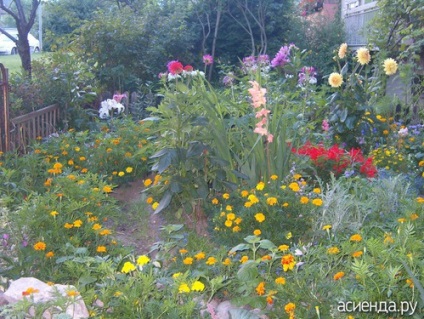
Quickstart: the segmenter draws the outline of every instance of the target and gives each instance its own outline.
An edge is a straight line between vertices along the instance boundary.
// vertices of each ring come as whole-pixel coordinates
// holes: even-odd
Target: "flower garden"
[[[283,47],[273,56],[247,57],[224,75],[221,87],[207,83],[204,72],[171,60],[167,72],[160,74],[162,100],[159,105],[148,107],[149,116],[138,121],[125,114],[93,120],[97,128],[89,131],[70,130],[44,141],[36,141],[27,155],[0,154],[0,220],[1,226],[0,273],[3,283],[21,277],[33,276],[45,281],[76,285],[93,318],[219,318],[212,301],[228,300],[236,307],[228,311],[232,318],[371,318],[403,317],[421,318],[424,307],[423,177],[424,171],[424,125],[411,121],[383,103],[383,84],[389,76],[396,76],[403,65],[390,58],[381,61],[366,48],[353,52],[343,43],[335,54],[335,71],[319,80],[313,67],[302,65],[306,53],[292,44]],[[138,255],[116,239],[113,221],[126,217],[111,193],[131,180],[144,179],[140,210],[163,215],[167,223],[161,227],[161,240],[155,243],[148,254]],[[23,319],[35,290],[25,293],[30,298],[12,308],[4,307],[0,313]],[[183,222],[188,215],[194,220],[207,219],[207,237],[200,236]],[[212,56],[204,56],[205,65],[212,63]]]

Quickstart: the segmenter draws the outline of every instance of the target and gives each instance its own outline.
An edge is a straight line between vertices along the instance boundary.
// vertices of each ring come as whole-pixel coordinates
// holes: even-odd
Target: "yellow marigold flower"
[[[200,260],[205,258],[205,254],[204,252],[201,252],[197,253],[194,257],[197,259],[195,260]]]
[[[58,215],[59,213],[56,211],[52,211],[51,210],[50,215],[54,217]]]
[[[33,247],[34,249],[35,250],[40,251],[44,251],[46,248],[46,244],[44,242],[40,241],[36,243],[35,243]]]
[[[301,196],[300,199],[300,203],[303,204],[307,204],[309,202],[309,198],[305,196]]]
[[[412,213],[410,216],[411,221],[413,221],[417,219],[418,217],[419,219],[419,215],[415,213]]]
[[[231,205],[227,205],[226,208],[227,211],[232,211],[233,207]]]
[[[51,186],[52,180],[52,178],[47,178],[45,182],[44,181],[44,186],[47,187]]]
[[[228,213],[226,218],[228,219],[226,220],[231,220],[231,221],[235,219],[236,217],[237,216],[233,213]]]
[[[286,283],[286,279],[283,277],[278,277],[275,279],[275,283],[279,285],[285,285]]]
[[[103,236],[110,235],[112,233],[111,230],[107,229],[103,229],[105,230],[102,230],[99,234]]]
[[[67,223],[65,223],[64,227],[68,229],[69,229],[73,228],[73,224]]]
[[[264,182],[260,182],[256,185],[256,189],[259,190],[263,190],[265,186],[265,183]]]
[[[253,194],[251,194],[248,196],[248,200],[253,204],[259,203],[259,199]]]
[[[399,217],[398,222],[402,224],[406,222],[406,218],[400,218]]]
[[[338,280],[344,277],[345,274],[342,270],[341,272],[337,272],[333,277],[333,279],[337,281]]]
[[[180,254],[183,254],[181,255],[188,253],[188,250],[183,248],[179,250]]]
[[[289,205],[290,204],[286,202],[282,204],[282,207],[288,207]]]
[[[352,253],[352,257],[357,258],[361,257],[363,255],[363,251],[354,251],[356,252]]]
[[[277,204],[278,202],[277,198],[275,197],[269,197],[266,199],[266,203],[270,206],[273,206]]]
[[[242,190],[240,194],[241,194],[242,197],[247,197],[249,194],[250,193],[246,190]]]
[[[159,205],[159,202],[154,202],[152,205],[152,209],[155,210],[156,210]]]
[[[338,53],[338,57],[341,59],[345,58],[347,51],[347,47],[348,49],[347,43],[342,43],[339,48]]]
[[[115,297],[120,297],[123,293],[119,291],[116,291],[114,294]]]
[[[413,288],[414,286],[413,280],[409,278],[405,280],[407,281],[406,282],[410,288]]]
[[[145,179],[143,183],[145,187],[147,187],[151,185],[152,184],[152,180],[150,179]]]
[[[232,231],[235,232],[240,232],[241,230],[242,229],[238,226],[234,226],[236,227],[233,227]]]
[[[92,228],[94,230],[98,230],[102,228],[102,226],[98,223],[97,223],[93,225]]]
[[[300,188],[298,183],[297,182],[293,182],[288,185],[288,186],[293,192],[297,192],[300,191]]]
[[[179,293],[188,293],[190,292],[190,288],[186,283],[182,283],[182,285],[181,283],[178,289]]]
[[[265,282],[260,282],[255,289],[257,294],[260,296],[264,295],[265,293]]]
[[[226,227],[232,227],[233,222],[232,221],[227,219],[224,224]]]
[[[392,238],[391,233],[385,233],[384,236],[384,244],[390,244],[394,243],[394,239]]]
[[[337,88],[341,86],[343,83],[343,76],[336,72],[332,72],[334,73],[331,73],[328,79],[328,81],[331,87]]]
[[[227,193],[225,193],[221,196],[225,199],[229,199],[230,197],[231,196]]]
[[[219,200],[217,198],[213,198],[211,202],[213,202],[211,203],[215,205],[219,204]]]
[[[339,248],[334,246],[335,247],[331,247],[327,249],[327,253],[331,255],[338,254],[340,252]]]
[[[296,305],[293,303],[290,303],[286,304],[284,308],[286,313],[288,313],[289,314],[294,312],[295,311]]]
[[[355,234],[350,237],[350,241],[357,242],[363,241],[362,240],[362,236],[359,234]]]
[[[248,261],[249,260],[248,256],[242,256],[240,260],[240,264],[241,262],[242,264]]]
[[[88,171],[88,169],[86,168],[84,168],[82,169],[81,170],[82,173],[87,173]]]
[[[321,189],[319,188],[314,188],[313,191],[314,193],[319,194],[321,193]]]
[[[136,269],[135,265],[128,261],[126,262],[125,262],[121,270],[122,273],[128,273],[132,271],[136,270]]]
[[[183,274],[180,272],[176,272],[178,273],[174,273],[172,276],[172,278],[176,279],[177,278],[181,276]]]
[[[417,197],[416,201],[419,203],[424,203],[424,198],[422,197]],[[424,174],[423,172],[423,176],[424,178]]]
[[[210,266],[215,264],[217,260],[216,259],[215,257],[208,257],[208,258],[205,263],[207,264],[205,265],[210,265]]]
[[[261,234],[261,230],[257,229],[256,228],[253,232],[254,235],[256,236],[260,236]]]
[[[231,259],[230,258],[226,258],[222,263],[224,266],[228,266],[231,265]]]
[[[384,70],[387,76],[388,74],[389,76],[395,74],[397,71],[398,66],[397,62],[393,59],[391,58],[387,58],[389,59],[385,59],[383,64],[384,66]]]
[[[133,168],[132,167],[128,167],[124,170],[128,173],[132,173],[133,172]]]
[[[283,244],[283,245],[278,246],[278,250],[281,251],[285,251],[289,250],[290,247],[287,245]]]
[[[265,255],[261,257],[261,261],[268,261],[272,259],[272,256],[270,255]]]
[[[193,291],[199,291],[199,292],[204,290],[205,286],[202,282],[198,281],[194,281],[191,287],[192,292]]]
[[[191,257],[187,257],[183,260],[183,264],[188,265],[192,265],[193,263],[193,258]]]
[[[296,264],[294,256],[292,254],[289,254],[282,256],[281,263],[282,267],[283,265],[283,269],[286,273],[289,270],[293,270]]]
[[[330,225],[324,225],[322,228],[322,230],[327,231],[331,229],[333,227]]]
[[[52,251],[50,251],[46,253],[45,256],[47,258],[52,258],[54,256],[54,252]]]
[[[264,214],[259,212],[260,213],[255,214],[254,216],[257,222],[258,221],[260,223],[264,222],[265,220],[266,219]]]
[[[278,179],[278,175],[273,174],[273,175],[270,176],[270,179],[273,180],[277,180]]]
[[[149,197],[146,199],[146,203],[148,204],[152,204],[154,200],[153,197]]]
[[[239,217],[235,219],[234,222],[237,226],[238,225],[242,222],[242,218]]]
[[[138,257],[136,263],[137,261],[137,265],[141,266],[145,265],[150,262],[150,258],[149,257],[145,255],[142,255]]]
[[[80,228],[81,227],[83,223],[82,220],[78,220],[80,219],[76,220],[73,222],[73,226],[77,228]]]
[[[98,246],[96,249],[97,252],[100,253],[106,253],[107,251],[106,247],[104,246]]]
[[[389,133],[389,131],[387,130],[383,130],[383,134],[386,135],[390,134]]]
[[[312,204],[316,206],[322,206],[323,204],[323,203],[322,199],[318,198],[316,198],[312,200]]]
[[[253,203],[249,201],[247,202],[245,202],[244,207],[249,208],[253,205]]]
[[[363,48],[359,48],[356,53],[356,57],[358,61],[361,65],[365,65],[369,63],[371,59],[371,56],[369,51],[367,48],[361,47]]]
[[[111,187],[107,185],[103,187],[103,192],[108,193],[112,192],[112,187]]]
[[[118,174],[119,177],[121,177],[125,175],[126,174],[122,171],[121,170]]]

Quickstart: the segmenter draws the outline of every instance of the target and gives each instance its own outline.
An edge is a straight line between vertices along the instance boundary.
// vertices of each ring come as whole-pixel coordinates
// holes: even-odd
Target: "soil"
[[[140,201],[141,193],[144,187],[142,178],[121,186],[113,190],[112,196],[118,201],[121,208],[121,214],[122,214],[118,220],[112,221],[115,225],[115,233],[116,239],[121,245],[133,248],[135,254],[144,254],[148,253],[152,244],[160,240],[160,227],[165,223],[159,214],[153,214],[149,206],[150,215],[147,221],[142,216],[138,216],[132,206],[137,204],[142,205],[148,205]],[[145,209],[145,207],[140,207],[140,210]],[[145,222],[148,224],[146,228]]]
[[[122,245],[133,249],[134,254],[147,254],[154,243],[160,240],[160,227],[167,224],[161,214],[154,214],[150,207],[148,207],[150,213],[147,221],[143,216],[137,215],[136,209],[134,209],[134,205],[149,205],[140,201],[141,192],[144,188],[143,179],[138,179],[134,181],[120,186],[111,193],[114,198],[118,201],[121,208],[121,216],[116,220],[112,221],[115,229],[115,239]],[[207,218],[200,205],[194,206],[194,212],[190,214],[183,214],[181,219],[187,228],[195,232],[198,236],[205,237],[210,237],[207,230],[208,226]],[[140,210],[145,210],[147,207],[140,207]],[[145,222],[148,224],[146,228]]]

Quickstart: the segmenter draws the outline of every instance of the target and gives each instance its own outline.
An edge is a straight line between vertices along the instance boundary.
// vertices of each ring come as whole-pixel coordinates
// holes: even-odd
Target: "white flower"
[[[99,110],[99,116],[101,119],[105,119],[110,117],[111,113],[113,114],[114,113],[119,114],[125,111],[125,106],[113,99],[108,99],[106,100],[101,102],[101,106]]]
[[[401,137],[406,137],[408,134],[408,128],[403,128],[398,131],[398,135]]]

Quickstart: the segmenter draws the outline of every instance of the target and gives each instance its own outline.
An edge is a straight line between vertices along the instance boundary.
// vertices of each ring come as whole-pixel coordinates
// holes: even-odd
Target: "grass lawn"
[[[13,73],[16,73],[21,71],[21,61],[19,55],[0,55],[0,63],[2,63],[9,71],[9,75]],[[32,60],[40,58],[46,54],[47,53],[36,53],[32,54]]]

